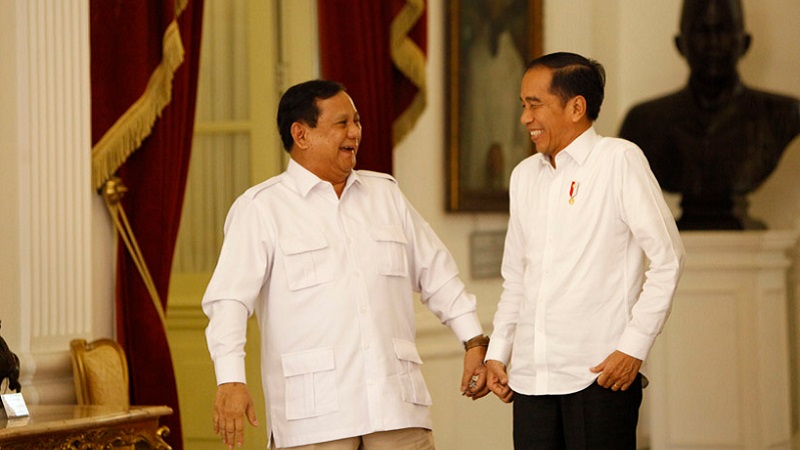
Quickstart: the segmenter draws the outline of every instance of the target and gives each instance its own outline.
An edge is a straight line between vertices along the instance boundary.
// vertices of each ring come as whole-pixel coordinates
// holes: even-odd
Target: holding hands
[[[464,359],[464,368],[461,383],[461,394],[476,400],[483,397],[489,393],[489,389],[487,386],[487,369],[483,362],[486,352],[486,346],[477,346],[467,349]]]
[[[488,372],[487,383],[487,387],[502,401],[509,404],[513,399],[513,392],[508,385],[508,377],[505,365],[499,361],[493,360],[486,361],[486,367]]]

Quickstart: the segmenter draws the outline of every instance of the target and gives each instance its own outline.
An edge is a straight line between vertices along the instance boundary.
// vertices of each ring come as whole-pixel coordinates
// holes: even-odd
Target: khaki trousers
[[[372,433],[367,435],[333,441],[302,446],[277,448],[273,442],[271,446],[272,450],[286,449],[291,450],[435,450],[433,435],[431,430],[420,428],[407,428],[396,430]]]

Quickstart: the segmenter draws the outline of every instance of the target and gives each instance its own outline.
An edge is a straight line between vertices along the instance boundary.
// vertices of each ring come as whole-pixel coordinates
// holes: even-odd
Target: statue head
[[[747,51],[751,42],[751,35],[745,31],[742,5],[740,0],[684,0],[682,9],[679,34],[675,38],[675,43],[680,53],[686,60],[690,68],[691,78],[704,83],[721,83],[738,79],[737,68],[738,61]]]

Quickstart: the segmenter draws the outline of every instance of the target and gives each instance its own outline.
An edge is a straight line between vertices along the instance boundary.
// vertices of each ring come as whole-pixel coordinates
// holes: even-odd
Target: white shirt
[[[682,270],[684,251],[675,222],[642,152],[635,144],[620,139],[600,137],[591,127],[556,155],[556,169],[541,153],[526,159],[515,168],[510,181],[510,217],[502,268],[504,287],[494,320],[494,329],[486,357],[508,365],[509,385],[514,391],[527,395],[565,394],[579,391],[593,383],[597,376],[590,368],[600,363],[615,349],[644,361],[670,312],[672,299]]]
[[[324,182],[292,160],[287,171],[247,190],[231,207],[225,225],[225,238],[217,266],[203,299],[203,310],[210,319],[206,335],[218,382],[245,382],[244,348],[248,316],[255,312],[259,320],[262,373],[271,433],[278,447],[290,447],[362,435],[377,431],[414,427],[431,428],[430,397],[420,371],[421,360],[415,345],[413,291],[421,291],[422,302],[463,341],[482,333],[474,297],[466,293],[451,255],[429,226],[410,205],[390,176],[366,171],[354,171],[348,179],[341,198],[337,198],[331,183]]]

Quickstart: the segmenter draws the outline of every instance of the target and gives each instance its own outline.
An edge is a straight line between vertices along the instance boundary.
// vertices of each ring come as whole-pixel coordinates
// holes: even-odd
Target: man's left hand
[[[625,391],[630,387],[638,374],[642,364],[642,360],[631,356],[617,350],[612,353],[601,363],[589,369],[593,372],[600,374],[597,379],[597,383],[604,388],[608,388],[614,391]]]

